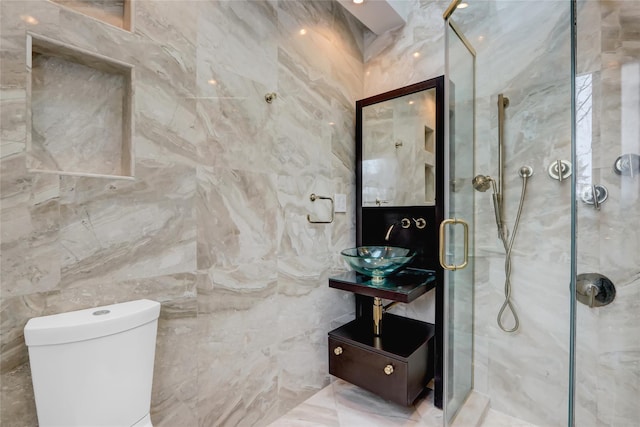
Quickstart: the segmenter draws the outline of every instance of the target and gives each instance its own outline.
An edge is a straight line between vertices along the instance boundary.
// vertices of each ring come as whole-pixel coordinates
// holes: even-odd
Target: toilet
[[[28,349],[39,427],[63,427],[153,427],[149,415],[157,328],[160,306],[159,302],[143,299],[123,303],[29,319],[23,333]]]

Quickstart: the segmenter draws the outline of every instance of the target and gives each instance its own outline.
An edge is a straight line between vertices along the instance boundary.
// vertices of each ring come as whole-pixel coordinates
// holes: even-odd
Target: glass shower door
[[[474,269],[473,256],[474,197],[471,183],[474,166],[475,131],[474,127],[475,107],[475,52],[450,17],[446,22],[446,60],[445,73],[448,86],[445,90],[448,100],[447,110],[448,149],[445,156],[445,220],[441,227],[441,245],[446,242],[441,251],[441,263],[445,269],[445,372],[444,399],[445,422],[447,426],[464,403],[473,386],[473,275]]]

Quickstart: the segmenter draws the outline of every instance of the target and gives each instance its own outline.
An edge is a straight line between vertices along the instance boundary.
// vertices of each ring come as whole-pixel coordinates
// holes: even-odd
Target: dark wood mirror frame
[[[445,108],[444,75],[367,98],[356,102],[356,242],[358,246],[367,245],[390,245],[414,248],[418,254],[410,266],[414,268],[433,270],[436,272],[435,301],[435,342],[433,369],[434,375],[434,405],[442,409],[443,401],[443,368],[444,346],[443,326],[444,302],[444,272],[439,263],[438,252],[439,226],[444,218],[444,205],[445,185],[444,181],[445,121]],[[434,88],[436,92],[436,129],[435,142],[436,146],[435,161],[435,206],[398,206],[364,207],[362,190],[363,132],[363,107]],[[413,226],[396,234],[394,229],[394,238],[387,241],[385,236],[390,224],[399,222],[403,218],[424,218],[428,226],[420,230]],[[356,316],[370,317],[371,298],[356,294]]]
[[[363,108],[368,106],[426,90],[435,89],[436,95],[436,133],[435,137],[436,151],[436,157],[435,161],[436,173],[435,206],[433,206],[436,220],[442,220],[444,209],[444,119],[444,75],[397,89],[360,100],[356,102],[356,205],[357,243],[362,245],[363,237],[362,217],[363,209],[369,209],[363,206],[362,184],[363,180],[362,171],[363,151]],[[411,210],[411,206],[390,206],[374,208],[379,209],[400,210],[407,209]]]

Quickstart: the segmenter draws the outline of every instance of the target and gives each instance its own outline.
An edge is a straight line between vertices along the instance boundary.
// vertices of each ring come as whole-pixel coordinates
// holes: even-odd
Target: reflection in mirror
[[[414,206],[435,205],[436,173],[435,169],[436,101],[436,89],[433,88],[362,107],[362,205],[366,207],[385,206]]]

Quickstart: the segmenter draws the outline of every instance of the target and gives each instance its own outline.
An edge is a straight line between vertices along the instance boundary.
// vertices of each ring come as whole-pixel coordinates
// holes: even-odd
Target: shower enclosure
[[[467,249],[461,226],[446,227],[447,258],[453,265],[466,249],[470,257],[466,267],[446,272],[447,295],[445,417],[448,425],[471,390],[487,395],[492,409],[538,426],[633,426],[640,418],[640,161],[640,2],[619,0],[469,1],[467,8],[457,8],[454,1],[445,20],[449,106],[449,192],[444,216],[468,222],[469,230]],[[495,316],[505,300],[505,250],[496,233],[496,217],[490,196],[473,190],[472,180],[477,174],[499,177],[498,158],[503,162],[502,220],[510,226],[515,220],[521,193],[520,167],[530,165],[536,173],[528,179],[525,203],[511,257],[511,300],[519,318],[519,328],[511,334],[500,329]],[[504,152],[499,154],[498,97],[502,94],[510,100],[504,112]],[[507,311],[503,320],[510,325],[514,320]]]

